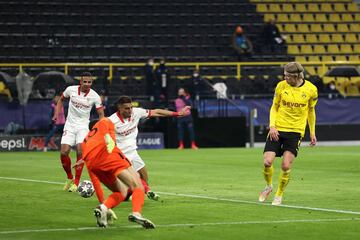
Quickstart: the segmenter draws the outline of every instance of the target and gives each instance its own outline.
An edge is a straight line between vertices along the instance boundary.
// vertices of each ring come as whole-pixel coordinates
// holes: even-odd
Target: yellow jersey
[[[309,124],[310,134],[315,134],[315,122],[316,120],[314,108],[317,102],[318,96],[317,87],[310,82],[304,79],[304,83],[298,87],[294,87],[290,85],[284,80],[277,84],[270,113],[270,126],[275,126],[278,131],[301,133],[302,138],[304,136],[307,119]]]

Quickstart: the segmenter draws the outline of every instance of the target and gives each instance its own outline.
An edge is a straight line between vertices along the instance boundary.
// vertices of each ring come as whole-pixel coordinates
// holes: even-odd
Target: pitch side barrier
[[[20,72],[29,68],[47,68],[49,69],[54,68],[57,70],[62,67],[65,74],[69,74],[72,68],[84,68],[84,70],[91,68],[102,68],[108,70],[108,78],[111,82],[114,78],[114,71],[118,68],[132,68],[137,67],[141,68],[145,66],[145,62],[137,63],[83,63],[77,62],[79,63],[0,63],[0,70],[4,70],[4,68],[16,68]],[[211,75],[211,76],[202,75],[202,77],[218,77],[222,78],[233,77],[240,79],[242,75],[241,71],[243,66],[283,66],[289,62],[167,62],[166,66],[170,68],[177,67],[182,67],[194,70],[195,69],[201,71],[202,68],[215,67],[229,68],[233,69],[232,74]],[[305,66],[315,66],[320,67],[320,77],[324,76],[330,66],[356,65],[360,65],[360,61],[331,61],[317,62],[309,61],[300,63]],[[175,76],[181,79],[190,76]],[[156,63],[153,66],[154,69],[160,64]]]
[[[28,151],[43,151],[45,144],[45,135],[0,135],[0,152],[5,152]],[[137,144],[140,149],[163,149],[165,145],[163,133],[159,132],[148,132],[146,133],[139,133],[137,140]],[[51,139],[47,147],[48,151],[60,151],[60,145],[61,135],[54,135]]]

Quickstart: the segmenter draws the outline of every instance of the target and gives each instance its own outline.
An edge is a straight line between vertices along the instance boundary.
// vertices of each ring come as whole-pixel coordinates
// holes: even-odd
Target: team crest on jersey
[[[302,93],[302,98],[306,98],[306,96],[307,96],[305,92]]]

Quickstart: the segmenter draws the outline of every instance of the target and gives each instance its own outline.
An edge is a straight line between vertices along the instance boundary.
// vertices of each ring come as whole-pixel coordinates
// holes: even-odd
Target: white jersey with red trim
[[[124,120],[118,112],[111,115],[109,118],[115,125],[116,139],[116,143],[120,150],[125,154],[130,151],[137,149],[137,145],[138,125],[140,119],[147,118],[150,116],[150,110],[145,109],[141,108],[133,108],[132,111],[131,117]]]
[[[79,85],[75,86],[71,86],[67,87],[63,93],[63,98],[69,98],[69,103],[68,112],[64,129],[69,129],[73,128],[80,129],[88,129],[89,122],[91,109],[95,105],[96,109],[103,108],[100,96],[93,90],[89,89],[86,93],[81,91]]]

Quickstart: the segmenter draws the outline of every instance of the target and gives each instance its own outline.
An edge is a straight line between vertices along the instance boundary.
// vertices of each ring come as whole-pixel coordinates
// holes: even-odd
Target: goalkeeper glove
[[[115,143],[113,139],[111,138],[110,134],[106,134],[105,137],[105,141],[108,153],[111,153],[113,150],[115,146]]]

